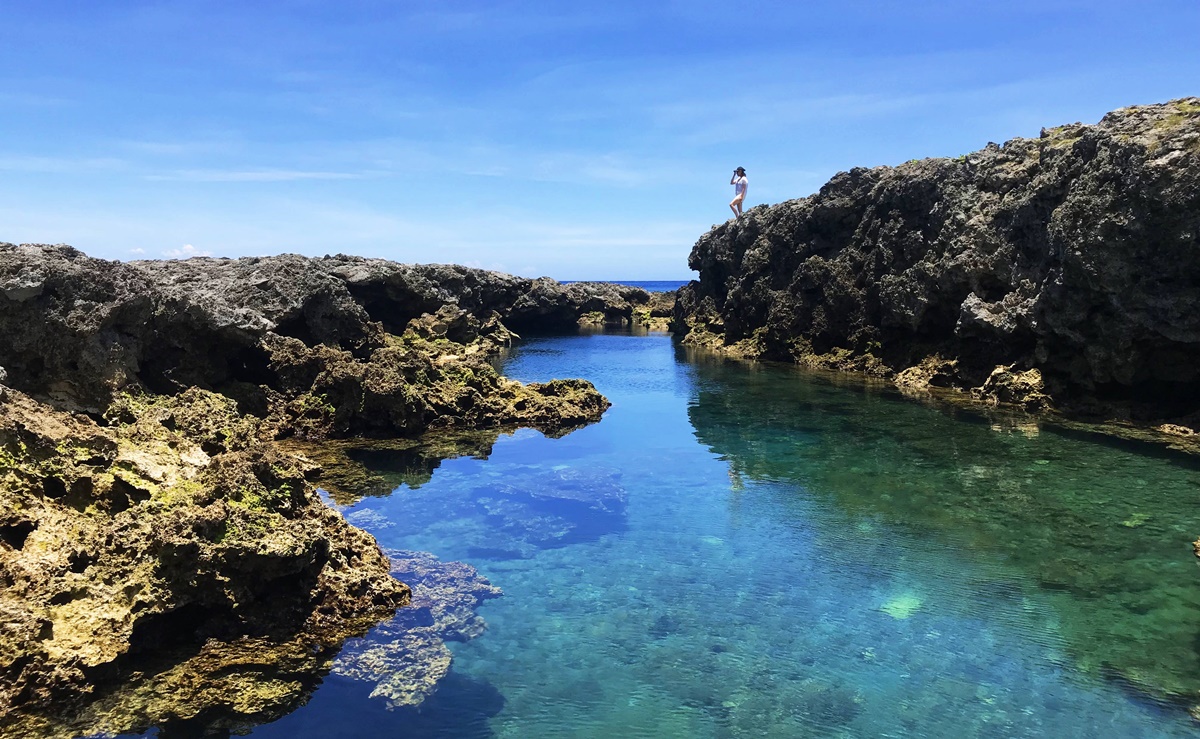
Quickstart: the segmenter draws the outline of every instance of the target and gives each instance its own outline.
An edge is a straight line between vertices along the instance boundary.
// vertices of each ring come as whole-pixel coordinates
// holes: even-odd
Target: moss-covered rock
[[[222,666],[214,661],[240,639],[252,639],[260,654],[251,662],[260,673],[273,656],[331,648],[408,602],[409,588],[388,575],[388,562],[369,535],[352,527],[317,498],[299,461],[258,438],[253,420],[239,417],[221,397],[197,389],[175,398],[126,398],[113,406],[113,424],[104,428],[89,418],[56,411],[8,388],[0,388],[0,612],[0,701],[14,726],[74,718],[100,720],[117,710],[97,705],[157,695],[142,708],[123,708],[132,724],[100,727],[106,730],[125,730],[159,706],[204,703],[196,694],[218,688],[183,676],[210,670],[237,684],[237,659]],[[301,696],[284,690],[278,697],[259,701],[277,707]],[[156,695],[164,684],[187,680],[193,687]],[[202,659],[190,656],[211,640],[230,643],[223,647],[211,643]],[[131,680],[142,687],[112,687]],[[254,690],[242,696],[253,704]]]

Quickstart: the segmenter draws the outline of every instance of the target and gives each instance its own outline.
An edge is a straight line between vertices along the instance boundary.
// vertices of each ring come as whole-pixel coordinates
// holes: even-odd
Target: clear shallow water
[[[602,422],[553,441],[527,430],[499,440],[490,459],[448,459],[427,484],[364,500],[346,512],[390,547],[431,551],[442,558],[470,561],[506,594],[479,609],[490,629],[473,641],[454,645],[452,674],[421,710],[386,710],[367,685],[331,675],[303,709],[253,732],[254,736],[736,737],[741,736],[1150,737],[1199,735],[1183,710],[1145,697],[1196,690],[1197,571],[1188,542],[1200,533],[1199,472],[1188,463],[1109,443],[947,414],[886,394],[843,389],[784,368],[761,368],[688,360],[663,336],[593,335],[529,341],[507,362],[506,373],[523,380],[586,376],[615,403]],[[626,505],[582,519],[503,508],[508,488],[572,490],[590,487],[625,496]]]

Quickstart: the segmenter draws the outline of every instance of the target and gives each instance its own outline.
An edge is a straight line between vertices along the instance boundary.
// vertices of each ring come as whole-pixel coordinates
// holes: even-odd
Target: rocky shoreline
[[[684,343],[732,356],[781,361],[884,378],[905,389],[950,388],[983,402],[1009,404],[1034,412],[1053,410],[1077,420],[1126,422],[1184,435],[1200,427],[1200,396],[1195,391],[1200,364],[1200,250],[1200,97],[1120,110],[1094,125],[1073,124],[1044,130],[1038,139],[1016,139],[955,159],[931,159],[839,173],[814,196],[750,210],[744,218],[715,227],[695,244],[688,263],[701,277],[680,290],[673,317]]]
[[[524,384],[502,377],[490,361],[521,335],[603,325],[674,329],[685,345],[733,357],[780,361],[888,381],[907,393],[958,397],[1076,421],[1112,421],[1192,440],[1200,423],[1200,97],[1112,112],[1097,124],[1061,126],[955,159],[930,159],[838,174],[814,196],[756,209],[701,236],[688,260],[701,277],[673,295],[602,283],[562,284],[449,265],[410,265],[346,256],[110,262],[61,245],[0,245],[0,736],[73,736],[170,726],[191,734],[225,735],[280,717],[305,700],[329,671],[369,679],[394,706],[419,705],[449,668],[445,639],[470,639],[484,628],[473,608],[500,592],[468,566],[412,552],[390,554],[318,497],[318,484],[339,504],[390,490],[396,479],[424,481],[443,458],[487,455],[498,434],[523,426],[558,436],[599,419],[610,404],[588,381],[574,378]],[[511,551],[579,537],[568,518],[542,518],[542,530],[524,530],[512,523],[548,497],[622,518],[625,493],[611,473],[580,480],[559,475],[498,488],[480,502],[511,531]],[[385,477],[363,462],[382,450],[393,466]],[[346,642],[378,624],[387,643]]]
[[[521,384],[500,376],[487,360],[522,331],[556,331],[584,323],[629,324],[655,310],[648,292],[592,282],[567,286],[453,266],[407,265],[349,257],[281,257],[122,263],[94,259],[66,246],[0,244],[0,610],[1,735],[68,735],[135,730],[165,722],[213,731],[237,730],[283,714],[305,699],[329,668],[344,641],[392,615],[413,597],[370,535],[350,525],[316,496],[320,465],[300,450],[328,440],[405,439],[436,430],[485,437],[522,425],[556,435],[599,419],[609,403],[584,379]],[[389,685],[389,695],[423,695],[440,671],[421,668],[421,686]],[[440,659],[445,651],[430,632],[424,651]]]

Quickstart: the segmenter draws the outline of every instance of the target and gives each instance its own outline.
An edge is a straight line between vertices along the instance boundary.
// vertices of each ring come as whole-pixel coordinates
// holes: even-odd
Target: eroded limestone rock
[[[408,602],[409,588],[388,575],[388,562],[369,535],[352,527],[317,498],[295,459],[260,441],[251,419],[239,417],[228,399],[195,388],[175,398],[129,399],[114,405],[115,421],[104,427],[87,417],[55,411],[12,389],[0,388],[0,653],[0,705],[5,709],[0,731],[16,737],[39,725],[49,735],[123,731],[195,715],[221,705],[223,721],[238,722],[283,711],[303,697],[304,680],[290,679],[283,688],[271,673],[285,662],[308,675],[316,668],[315,655],[332,649]],[[236,696],[222,695],[222,686],[239,691]]]
[[[1200,97],[1162,104],[1120,109],[1095,124],[1046,128],[1038,139],[1015,139],[954,159],[931,159],[839,173],[811,197],[750,209],[744,218],[714,228],[696,243],[688,262],[701,278],[679,290],[675,316],[686,343],[738,355],[895,377],[910,387],[925,359],[935,355],[946,361],[935,382],[1030,408],[1052,406],[1082,416],[1196,427],[1200,416],[1200,289]],[[1000,366],[1011,379],[1036,370],[1043,386],[1016,390],[992,372]]]

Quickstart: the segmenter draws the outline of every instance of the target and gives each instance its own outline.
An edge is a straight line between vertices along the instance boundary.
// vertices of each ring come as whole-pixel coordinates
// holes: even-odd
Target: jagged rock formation
[[[72,735],[82,729],[119,731],[167,717],[186,718],[220,705],[229,710],[213,721],[237,724],[257,715],[276,715],[302,694],[265,682],[250,688],[274,658],[303,665],[408,602],[409,588],[387,576],[388,562],[368,534],[350,526],[313,494],[296,460],[256,441],[255,420],[238,414],[231,400],[194,388],[177,397],[123,402],[109,425],[53,410],[14,390],[0,388],[0,629],[0,704],[8,715],[0,723],[0,734],[18,736],[33,732]],[[235,654],[232,642],[260,652],[240,668],[218,658]],[[219,699],[222,685],[239,689],[238,709]]]
[[[634,323],[653,331],[668,331],[671,325],[676,298],[676,291],[650,293],[650,299],[645,305],[635,308],[633,313]]]
[[[312,691],[344,640],[389,616],[410,598],[371,536],[353,527],[318,499],[313,482],[320,468],[278,440],[412,436],[431,429],[477,430],[530,426],[556,435],[599,418],[609,403],[583,379],[524,385],[499,376],[486,358],[514,338],[506,323],[524,328],[570,328],[590,310],[629,315],[639,296],[608,286],[568,286],[449,266],[410,266],[346,257],[119,263],[93,259],[69,247],[0,244],[0,508],[0,736],[118,732],[169,722],[202,732],[239,730],[283,714]]]
[[[91,414],[104,410],[121,389],[171,394],[196,385],[236,398],[243,409],[263,415],[281,393],[310,405],[302,396],[327,389],[328,384],[363,384],[367,402],[393,392],[396,384],[422,385],[413,378],[432,369],[413,356],[431,353],[395,351],[398,343],[443,339],[475,348],[473,355],[510,341],[513,331],[573,328],[582,315],[598,312],[615,320],[629,320],[635,305],[649,303],[649,292],[592,282],[564,286],[546,278],[532,280],[456,266],[410,265],[344,256],[311,259],[297,256],[124,263],[92,259],[66,246],[0,244],[0,367],[6,368],[8,386]],[[352,411],[366,424],[390,414],[390,423],[409,433],[448,415],[435,399],[430,403]],[[359,433],[352,419],[343,416],[342,434]],[[477,388],[483,397],[496,388]]]
[[[701,278],[680,290],[675,315],[690,344],[715,347],[730,353],[892,377],[909,388],[934,384],[972,390],[979,397],[1038,409],[1053,406],[1076,413],[1195,426],[1200,410],[1200,248],[1200,99],[1190,98],[1164,104],[1117,110],[1095,125],[1070,125],[1044,130],[1039,139],[1016,139],[955,159],[931,159],[838,174],[814,196],[751,210],[745,218],[716,227],[697,242],[688,262]]]

